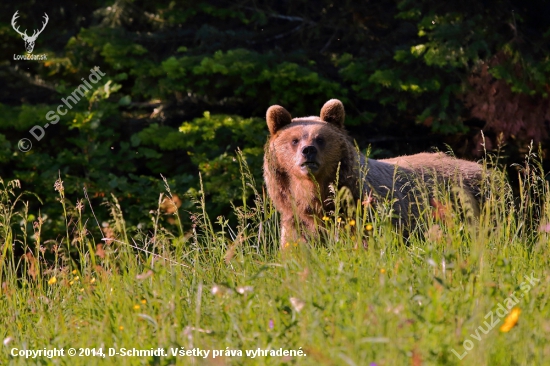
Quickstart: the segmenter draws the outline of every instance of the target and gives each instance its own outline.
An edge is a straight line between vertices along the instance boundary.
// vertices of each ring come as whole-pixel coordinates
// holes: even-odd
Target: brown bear
[[[277,105],[271,106],[267,111],[266,118],[270,136],[265,146],[264,163],[264,177],[268,192],[276,208],[281,213],[281,244],[294,241],[317,231],[319,220],[330,208],[330,185],[338,181],[338,188],[346,186],[356,200],[371,194],[395,200],[393,207],[398,216],[396,223],[408,224],[418,216],[421,208],[417,206],[418,199],[411,196],[418,181],[414,176],[420,176],[425,182],[433,182],[440,179],[462,185],[472,198],[478,193],[482,172],[480,164],[452,158],[442,153],[430,154],[426,153],[383,160],[366,159],[355,147],[344,128],[345,113],[343,104],[339,100],[333,99],[323,105],[319,117],[313,116],[293,119],[287,110]],[[299,228],[305,230],[300,233]]]

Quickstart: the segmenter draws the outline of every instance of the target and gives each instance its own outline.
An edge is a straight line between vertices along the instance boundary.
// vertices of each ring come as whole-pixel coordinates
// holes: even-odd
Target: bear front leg
[[[290,244],[295,243],[303,239],[303,236],[299,234],[296,228],[297,223],[295,217],[291,215],[287,217],[283,217],[281,220],[281,246],[283,249],[290,245]]]

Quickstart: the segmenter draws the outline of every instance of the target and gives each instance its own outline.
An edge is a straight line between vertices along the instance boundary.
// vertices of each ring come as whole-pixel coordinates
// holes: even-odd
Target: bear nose
[[[314,158],[317,152],[317,151],[316,147],[312,146],[307,146],[303,148],[302,153],[303,156],[310,160]]]

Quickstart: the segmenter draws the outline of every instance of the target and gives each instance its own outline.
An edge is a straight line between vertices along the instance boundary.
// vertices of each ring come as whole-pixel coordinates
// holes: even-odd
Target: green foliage
[[[178,58],[172,56],[162,63],[162,68],[167,77],[159,82],[159,89],[164,90],[195,94],[200,98],[211,98],[215,100],[222,100],[231,95],[229,101],[236,100],[250,104],[257,103],[268,105],[277,103],[296,106],[297,113],[304,114],[311,106],[305,102],[321,105],[333,95],[338,95],[345,100],[345,90],[338,83],[329,81],[319,76],[317,72],[293,62],[281,62],[281,55],[273,53],[261,54],[243,49],[237,49],[225,52],[217,51],[211,57],[199,56],[185,56]]]
[[[196,118],[189,122],[185,122],[176,130],[154,124],[146,128],[136,135],[140,145],[153,151],[178,150],[180,154],[186,155],[195,168],[194,178],[189,182],[191,186],[189,193],[194,195],[199,184],[197,172],[201,172],[204,182],[204,194],[208,199],[208,212],[216,216],[222,213],[226,213],[227,203],[242,198],[243,193],[240,178],[240,165],[236,158],[235,151],[245,145],[240,154],[250,166],[261,168],[253,171],[255,182],[262,182],[262,175],[263,145],[268,137],[264,121],[258,118],[250,118],[246,119],[238,116],[215,115],[205,112],[203,118]],[[161,171],[166,165],[157,161],[151,161],[148,166],[153,171]],[[247,188],[244,196],[249,197],[252,192]]]

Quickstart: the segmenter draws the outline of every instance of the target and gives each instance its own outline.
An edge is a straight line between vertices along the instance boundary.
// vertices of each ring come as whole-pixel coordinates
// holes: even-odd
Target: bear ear
[[[344,107],[341,101],[336,99],[331,99],[325,103],[321,110],[320,116],[321,120],[335,125],[339,127],[344,127],[345,113]]]
[[[273,135],[283,127],[291,123],[292,119],[290,113],[286,109],[281,106],[277,105],[273,105],[267,110],[266,117],[267,124],[271,135]]]

